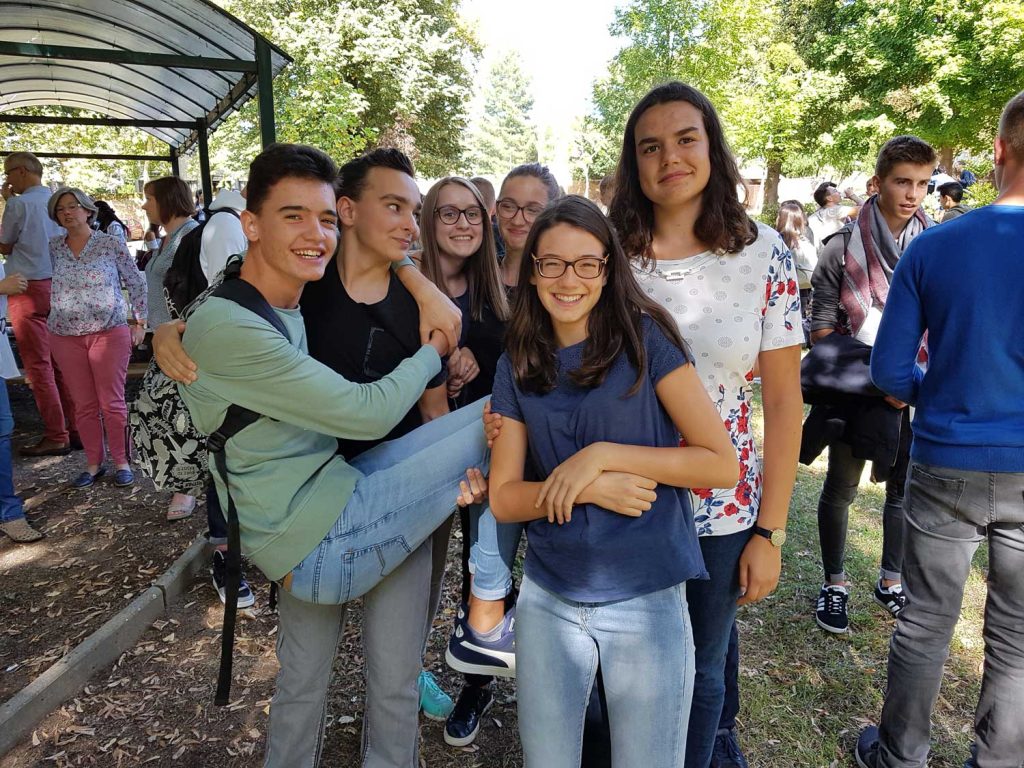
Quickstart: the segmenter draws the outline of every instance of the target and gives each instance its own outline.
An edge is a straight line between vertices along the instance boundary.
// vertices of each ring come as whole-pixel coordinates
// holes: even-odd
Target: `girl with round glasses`
[[[779,579],[787,513],[795,479],[803,413],[799,377],[800,347],[803,340],[797,274],[793,256],[774,229],[751,222],[737,196],[740,176],[713,105],[700,91],[674,81],[651,90],[635,107],[627,122],[609,215],[635,268],[644,294],[668,312],[693,352],[696,369],[730,434],[741,471],[726,484],[694,484],[690,498],[709,581],[689,581],[687,592],[696,650],[696,681],[687,737],[685,768],[709,768],[713,750],[738,754],[733,723],[738,706],[736,650],[725,672],[737,606],[759,600],[773,592]],[[751,426],[752,380],[759,369],[764,419],[764,459],[760,461]],[[729,675],[731,695],[727,698],[725,676]]]
[[[717,412],[707,397],[671,315],[641,292],[615,235],[601,211],[587,199],[569,195],[539,214],[525,244],[518,291],[495,381],[491,408],[503,417],[502,433],[494,440],[490,480],[490,505],[497,520],[527,524],[529,541],[516,617],[518,719],[525,761],[532,768],[562,768],[581,764],[585,715],[600,662],[610,723],[612,764],[619,768],[676,768],[682,761],[693,680],[693,656],[686,597],[687,580],[705,577],[687,487],[731,483],[737,471],[736,457]],[[531,482],[526,473],[528,444],[536,472],[543,481]]]
[[[514,292],[518,282],[524,246],[531,227],[539,214],[562,194],[559,185],[547,167],[538,163],[531,163],[514,167],[505,178],[501,186],[496,204],[496,211],[499,230],[505,245],[506,253],[501,265],[502,282],[510,292]]]

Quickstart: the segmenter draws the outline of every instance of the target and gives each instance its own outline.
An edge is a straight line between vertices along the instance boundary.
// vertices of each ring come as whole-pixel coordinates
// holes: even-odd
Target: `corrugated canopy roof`
[[[272,77],[277,75],[292,59],[245,24],[206,0],[0,0],[0,113],[33,106],[57,105],[93,111],[117,119],[151,122],[142,129],[183,153],[197,141],[196,122],[204,118],[210,131],[257,92],[257,50],[264,44]]]

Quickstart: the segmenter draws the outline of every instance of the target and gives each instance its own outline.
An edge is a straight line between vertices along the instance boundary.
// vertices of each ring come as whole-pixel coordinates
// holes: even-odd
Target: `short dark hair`
[[[162,224],[166,224],[170,220],[180,216],[191,217],[196,213],[191,191],[186,183],[180,178],[173,176],[165,176],[150,181],[144,185],[144,192],[152,196],[155,200]]]
[[[893,138],[886,142],[881,149],[876,160],[875,175],[880,179],[885,179],[891,172],[895,165],[902,163],[910,163],[916,165],[926,165],[933,168],[937,158],[937,154],[930,144],[915,136],[909,135],[901,135]]]
[[[1003,111],[999,123],[999,135],[1016,158],[1024,161],[1024,91],[1021,91],[1008,102]]]
[[[263,203],[269,195],[272,187],[285,178],[298,178],[320,181],[333,187],[337,182],[337,166],[327,154],[316,148],[300,144],[276,143],[270,145],[254,158],[250,165],[246,193],[246,209],[251,212],[258,213]]]
[[[813,194],[814,202],[821,208],[825,207],[827,202],[828,190],[835,187],[834,181],[826,181],[818,185]]]
[[[543,183],[547,189],[549,204],[562,196],[563,192],[554,176],[546,165],[534,162],[520,165],[513,168],[507,175],[502,183],[502,189],[509,179],[520,177],[534,177]]]
[[[393,148],[378,148],[367,152],[347,162],[340,168],[337,192],[337,197],[347,197],[357,201],[366,185],[366,179],[370,170],[378,167],[396,170],[415,178],[415,170],[412,161],[400,150]]]
[[[714,251],[721,253],[738,253],[757,239],[757,226],[749,217],[737,194],[741,179],[736,161],[729,148],[721,122],[711,101],[697,88],[678,81],[672,81],[653,88],[634,107],[626,123],[621,151],[615,177],[615,192],[608,214],[615,226],[626,254],[646,267],[653,258],[652,246],[654,221],[653,203],[645,195],[640,184],[636,145],[636,126],[640,119],[649,109],[662,104],[677,102],[689,103],[701,113],[709,144],[710,178],[701,193],[701,211],[694,225],[695,236]]]
[[[956,203],[960,203],[963,197],[964,189],[962,185],[958,182],[948,182],[941,185],[936,189],[941,196],[946,196],[950,198]]]

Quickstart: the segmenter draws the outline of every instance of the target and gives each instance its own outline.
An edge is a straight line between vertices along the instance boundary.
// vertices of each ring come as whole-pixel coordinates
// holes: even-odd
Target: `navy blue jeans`
[[[15,492],[13,484],[12,453],[11,441],[14,425],[6,383],[0,379],[0,522],[9,522],[24,517],[23,505],[22,501]]]
[[[738,565],[740,557],[751,535],[749,530],[725,536],[702,536],[699,540],[704,560],[710,579],[706,581],[690,580],[687,584],[687,595],[695,648],[696,676],[687,736],[685,768],[709,768],[715,739],[723,711],[726,687],[724,680],[727,655],[735,621],[739,594]]]

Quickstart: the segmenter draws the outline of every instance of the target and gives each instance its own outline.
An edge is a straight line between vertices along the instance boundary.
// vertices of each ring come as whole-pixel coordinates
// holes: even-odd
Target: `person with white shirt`
[[[228,188],[219,191],[209,208],[209,217],[203,230],[200,257],[200,264],[207,281],[212,283],[213,279],[224,267],[231,256],[246,252],[248,245],[240,221],[240,213],[245,210],[246,204],[244,193]]]
[[[44,535],[31,526],[25,518],[23,501],[14,491],[11,441],[14,425],[6,383],[0,385],[0,531],[17,543],[27,543],[39,540]],[[0,379],[17,378],[20,374],[4,329],[7,306],[7,295],[22,293],[27,286],[27,280],[16,273],[7,278],[0,264]]]
[[[813,197],[819,209],[808,217],[808,225],[813,236],[815,246],[820,252],[826,239],[843,227],[846,221],[857,216],[859,208],[855,206],[844,206],[840,204],[843,198],[834,183],[830,181],[821,183],[815,190]],[[859,205],[864,200],[853,193],[853,189],[847,188],[844,194]]]

